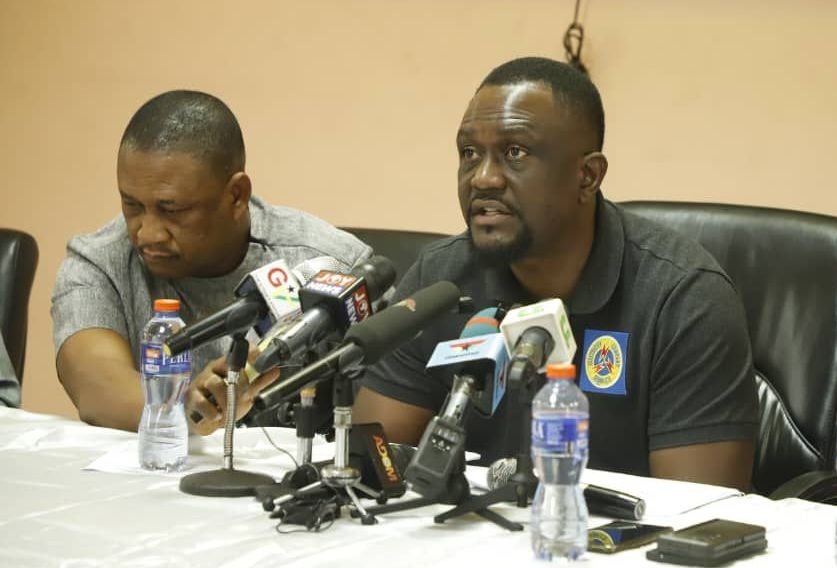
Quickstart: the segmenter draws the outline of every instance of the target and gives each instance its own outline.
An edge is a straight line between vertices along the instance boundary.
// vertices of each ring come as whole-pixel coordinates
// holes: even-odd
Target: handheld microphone
[[[644,514],[646,505],[642,498],[612,489],[588,484],[583,488],[583,494],[590,513],[610,517],[633,520],[641,520]],[[502,458],[493,462],[486,472],[486,483],[489,490],[495,490],[509,483],[517,468],[516,458]]]
[[[384,355],[417,335],[435,319],[459,304],[461,291],[450,281],[441,281],[418,291],[400,302],[391,305],[348,329],[341,346],[323,358],[284,381],[280,381],[262,391],[254,401],[254,405],[262,410],[275,406],[311,382],[316,382],[331,371],[365,367],[375,363]]]
[[[555,298],[510,310],[499,326],[510,356],[510,377],[525,368],[532,368],[542,373],[548,363],[563,363],[571,361],[576,351],[576,343],[572,333],[563,303],[560,299]]]
[[[204,319],[184,327],[165,342],[164,346],[173,356],[224,336],[241,332],[258,325],[260,332],[269,327],[271,322],[280,322],[299,313],[300,307],[298,293],[301,283],[312,270],[318,271],[335,265],[338,261],[330,257],[318,257],[299,264],[293,269],[289,269],[284,260],[275,260],[249,273],[236,287],[234,293],[239,299]]]
[[[350,327],[368,318],[372,313],[372,301],[376,300],[394,283],[395,271],[391,261],[381,256],[374,256],[356,267],[348,274],[325,270],[314,275],[299,292],[302,314],[294,323],[272,337],[253,365],[256,373],[261,374],[306,352],[322,341],[332,332],[340,334]]]
[[[429,422],[419,443],[418,448],[405,473],[405,477],[415,491],[427,497],[435,497],[445,490],[449,476],[463,454],[465,442],[465,431],[463,423],[469,402],[478,402],[481,414],[492,415],[505,391],[505,372],[507,353],[499,330],[498,308],[494,307],[480,311],[467,322],[459,339],[438,343],[426,367],[430,371],[453,371],[453,385],[441,413]]]

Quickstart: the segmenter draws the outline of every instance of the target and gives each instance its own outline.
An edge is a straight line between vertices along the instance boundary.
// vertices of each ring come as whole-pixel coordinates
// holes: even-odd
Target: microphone
[[[446,378],[453,376],[468,375],[473,388],[469,398],[475,409],[485,416],[492,416],[506,392],[506,364],[508,357],[503,337],[499,330],[500,311],[496,306],[479,311],[465,325],[458,339],[441,342],[435,348],[426,366],[427,370],[434,376]]]
[[[582,490],[590,513],[602,516],[633,520],[641,520],[644,514],[646,505],[644,499],[620,491],[589,484]],[[517,468],[516,458],[502,458],[493,462],[486,472],[486,481],[488,489],[493,491],[509,483]]]
[[[377,300],[395,281],[395,268],[386,257],[374,256],[353,268],[349,274],[328,270],[320,271],[311,278],[299,292],[302,314],[293,323],[272,337],[253,365],[256,373],[261,374],[310,350],[333,332],[341,333],[350,327],[368,318],[372,313],[372,301]]]
[[[461,291],[453,282],[439,281],[390,306],[349,328],[344,337],[342,345],[321,359],[286,380],[278,382],[264,390],[254,399],[254,405],[263,410],[277,405],[309,383],[321,380],[326,373],[337,370],[344,371],[374,364],[384,355],[417,335],[435,319],[459,304]]]
[[[510,310],[499,326],[511,359],[509,374],[510,378],[518,376],[518,372],[535,369],[539,372],[543,372],[549,363],[565,363],[571,361],[576,351],[576,343],[571,330],[563,302],[559,299],[555,298]]]
[[[257,325],[259,334],[273,322],[281,322],[299,313],[300,307],[298,296],[299,287],[311,273],[339,265],[337,260],[326,256],[322,256],[302,262],[293,269],[289,269],[285,261],[281,259],[273,261],[251,272],[236,286],[234,293],[239,299],[204,319],[184,327],[165,342],[165,347],[173,356],[224,336],[241,332]]]
[[[171,355],[178,354],[224,336],[242,332],[255,325],[270,314],[278,318],[298,310],[298,300],[296,296],[299,283],[285,262],[281,258],[251,272],[236,286],[235,294],[239,299],[200,321],[186,326],[166,340],[164,346]]]
[[[430,371],[453,371],[453,385],[441,413],[429,422],[419,443],[418,448],[405,473],[405,477],[415,491],[429,497],[435,497],[446,490],[449,476],[463,454],[465,442],[465,429],[462,425],[469,402],[479,403],[480,413],[491,416],[496,408],[505,391],[505,371],[507,355],[502,336],[499,332],[498,307],[492,307],[479,312],[466,323],[459,339],[438,343],[426,367]]]

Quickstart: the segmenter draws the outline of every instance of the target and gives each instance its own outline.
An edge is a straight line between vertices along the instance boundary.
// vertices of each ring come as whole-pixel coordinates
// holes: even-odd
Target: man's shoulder
[[[419,260],[424,278],[432,280],[445,279],[456,280],[466,269],[473,257],[467,232],[442,238],[426,245],[422,250]]]
[[[94,232],[75,235],[68,241],[67,248],[68,253],[83,257],[98,265],[106,265],[116,263],[124,263],[131,253],[133,249],[124,219],[121,215],[110,221]]]
[[[353,235],[310,213],[290,207],[271,204],[254,197],[251,201],[255,236],[265,241],[270,247],[280,249],[295,248],[304,249],[316,254],[334,257],[351,265],[356,260],[369,255],[371,248]]]
[[[624,228],[626,253],[634,255],[638,261],[656,266],[662,270],[667,268],[674,272],[683,274],[698,271],[715,272],[728,279],[726,274],[712,255],[695,240],[675,230],[620,207],[618,204],[611,204],[620,214]]]

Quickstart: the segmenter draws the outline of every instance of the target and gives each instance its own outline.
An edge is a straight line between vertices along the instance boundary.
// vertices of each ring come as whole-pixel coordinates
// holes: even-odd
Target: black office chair
[[[433,241],[449,236],[441,233],[402,230],[348,227],[340,227],[344,230],[354,235],[371,246],[376,254],[386,257],[391,260],[396,270],[396,285],[405,273],[417,258],[422,248]]]
[[[621,203],[627,210],[660,223],[699,241],[715,258],[735,283],[744,304],[752,346],[760,406],[760,423],[753,477],[755,491],[773,498],[794,497],[837,504],[837,475],[834,470],[837,447],[837,218],[805,212],[745,206],[695,203],[638,201]]]
[[[38,260],[38,248],[35,239],[27,233],[17,230],[0,228],[0,328],[7,351],[18,380],[22,385],[26,345],[29,299]]]

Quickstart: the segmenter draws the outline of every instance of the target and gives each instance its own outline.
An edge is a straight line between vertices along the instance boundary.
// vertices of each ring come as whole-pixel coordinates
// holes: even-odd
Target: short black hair
[[[600,95],[596,87],[586,75],[566,63],[542,57],[523,57],[506,62],[495,68],[487,75],[477,90],[489,85],[495,86],[510,85],[525,82],[539,82],[551,87],[554,97],[569,107],[579,111],[596,137],[597,150],[602,150],[605,126],[603,106]]]
[[[226,104],[216,97],[203,92],[187,90],[173,90],[155,96],[140,107],[129,121],[121,140],[120,148],[146,152],[183,152],[203,161],[223,180],[235,173],[244,169],[245,151],[242,133],[238,121]]]

